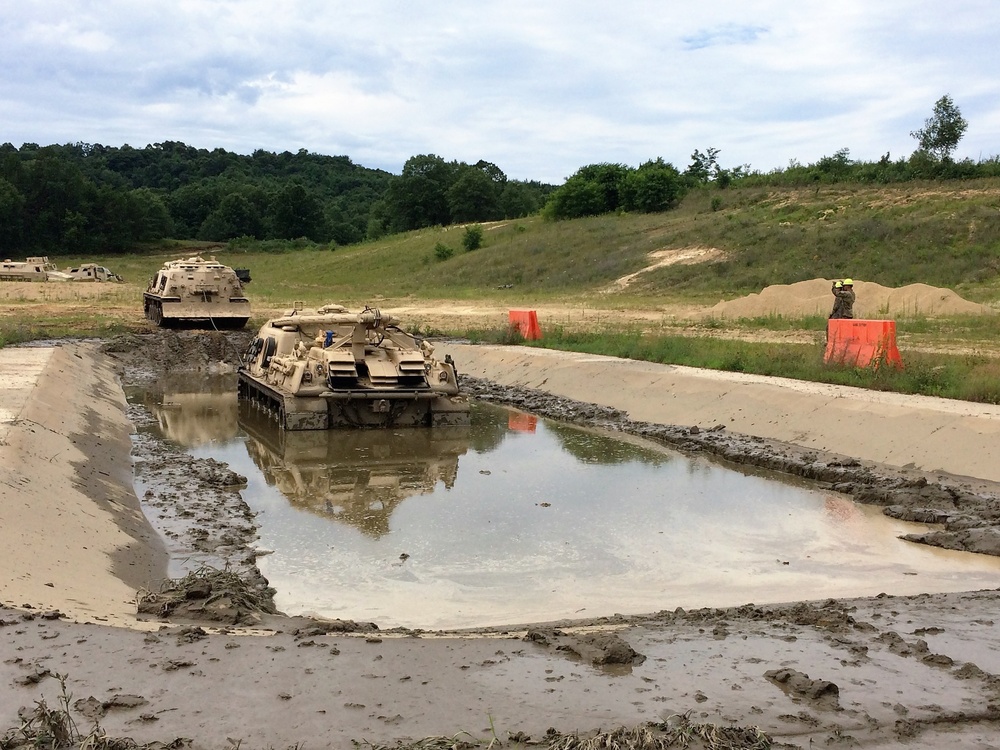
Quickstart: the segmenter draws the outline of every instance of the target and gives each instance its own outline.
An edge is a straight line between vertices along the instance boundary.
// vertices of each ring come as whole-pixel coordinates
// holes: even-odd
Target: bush
[[[466,251],[473,251],[482,247],[483,239],[483,228],[479,225],[471,225],[466,228],[462,239],[462,243]]]
[[[454,255],[454,250],[440,242],[438,242],[434,249],[435,258],[440,261],[446,261]]]

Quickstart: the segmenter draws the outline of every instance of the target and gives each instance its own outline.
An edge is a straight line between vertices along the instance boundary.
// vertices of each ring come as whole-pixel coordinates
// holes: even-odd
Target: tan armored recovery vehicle
[[[246,324],[251,314],[249,301],[244,295],[243,285],[235,270],[213,259],[205,260],[200,257],[166,262],[151,280],[144,294],[144,316],[160,327],[184,327],[214,329],[240,329]]]
[[[460,392],[455,366],[448,356],[443,361],[433,357],[433,345],[399,329],[395,318],[370,307],[354,313],[339,305],[327,305],[311,312],[300,308],[265,323],[246,351],[238,375],[238,398],[256,407],[282,427],[289,430],[317,430],[343,428],[467,425],[469,421],[469,402]]]

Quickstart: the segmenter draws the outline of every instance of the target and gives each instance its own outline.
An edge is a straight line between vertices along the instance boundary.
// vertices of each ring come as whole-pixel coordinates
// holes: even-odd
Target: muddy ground
[[[96,722],[110,736],[202,747],[350,746],[352,741],[379,745],[439,736],[427,746],[452,746],[456,740],[570,746],[573,733],[645,725],[661,742],[691,734],[695,747],[812,747],[990,747],[1000,732],[1000,638],[994,620],[1000,595],[995,591],[707,609],[448,633],[379,629],[377,623],[308,620],[275,615],[267,583],[256,569],[256,521],[240,494],[241,478],[217,462],[196,460],[141,430],[150,413],[133,404],[128,415],[140,430],[132,453],[136,477],[165,489],[144,500],[170,521],[174,541],[225,573],[140,590],[138,602],[147,632],[65,621],[58,612],[0,608],[0,729],[0,748],[14,747],[39,700],[58,706],[61,675],[72,695],[67,702],[84,736]],[[893,517],[939,525],[913,542],[1000,555],[998,488],[987,482],[891,468],[733,433],[721,425],[703,428],[647,423],[615,410],[552,394],[465,377],[465,388],[475,396],[565,421],[583,423],[660,441],[682,451],[798,476],[882,507]],[[232,367],[248,335],[157,332],[123,337],[104,345],[126,385],[152,383],[183,362],[203,370]],[[627,746],[650,746],[651,738],[636,734],[611,738]]]
[[[956,550],[1000,556],[1000,485],[964,477],[892,468],[846,456],[734,433],[721,423],[709,427],[666,425],[634,420],[621,410],[561,397],[538,389],[504,385],[465,375],[461,377],[464,391],[477,399],[510,406],[551,419],[633,435],[656,441],[688,454],[707,455],[730,465],[748,466],[806,479],[820,487],[851,496],[858,502],[882,507],[885,514],[896,519],[939,526],[930,532],[906,536],[910,541]],[[254,541],[257,537],[252,513],[239,494],[246,480],[212,459],[197,460],[178,448],[142,431],[134,440],[133,463],[136,478],[149,484],[170,487],[172,491],[146,495],[146,504],[169,519],[185,555],[203,556],[204,565],[229,567],[261,590],[267,584],[256,578]],[[150,385],[183,363],[204,372],[234,369],[251,336],[244,332],[199,334],[165,332],[121,337],[105,345],[103,350],[117,361],[123,385]],[[148,410],[137,404],[130,404],[129,417],[138,428],[153,420]]]

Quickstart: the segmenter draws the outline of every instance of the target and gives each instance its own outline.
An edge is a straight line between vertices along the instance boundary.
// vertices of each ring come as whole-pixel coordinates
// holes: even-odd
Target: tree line
[[[303,240],[332,247],[426,226],[522,217],[538,211],[554,187],[537,182],[509,180],[499,167],[483,160],[472,166],[429,154],[408,159],[401,175],[355,165],[347,156],[326,156],[305,151],[276,153],[259,150],[248,156],[217,149],[198,149],[179,142],[163,142],[140,148],[81,143],[62,145],[0,144],[0,252],[6,257],[38,253],[114,253],[134,250],[142,244],[169,238],[227,241],[236,238],[263,240]]]
[[[793,159],[787,167],[764,172],[753,169],[747,164],[725,169],[719,162],[720,149],[693,150],[690,164],[681,172],[661,159],[650,161],[635,169],[622,164],[596,164],[582,167],[552,194],[542,213],[552,219],[571,218],[622,211],[664,211],[676,206],[686,193],[693,189],[765,186],[792,186],[844,182],[885,184],[918,180],[965,179],[1000,176],[1000,157],[994,156],[976,161],[966,159],[955,161],[952,156],[969,125],[949,95],[944,95],[935,104],[923,127],[909,133],[917,142],[917,149],[909,156],[892,159],[888,153],[873,163],[852,159],[846,147],[805,166]],[[713,198],[712,207],[721,205],[721,199]]]
[[[846,147],[805,166],[792,159],[788,167],[761,173],[745,165],[725,169],[719,162],[719,149],[694,150],[684,172],[658,157],[635,167],[603,162],[582,167],[558,187],[540,182],[509,180],[500,167],[483,159],[471,165],[427,153],[409,158],[399,175],[355,165],[347,156],[326,156],[305,151],[275,153],[259,150],[248,156],[217,149],[209,151],[169,141],[140,149],[93,144],[0,146],[0,250],[2,254],[124,252],[145,243],[171,237],[212,241],[301,240],[333,247],[425,227],[518,218],[540,212],[545,218],[557,220],[624,211],[659,212],[674,208],[689,190],[738,186],[791,186],[830,182],[889,183],[925,179],[962,179],[1000,176],[1000,158],[954,161],[951,156],[969,125],[947,94],[936,101],[931,118],[911,134],[919,143],[912,155],[892,160],[888,154],[874,162],[855,161]]]

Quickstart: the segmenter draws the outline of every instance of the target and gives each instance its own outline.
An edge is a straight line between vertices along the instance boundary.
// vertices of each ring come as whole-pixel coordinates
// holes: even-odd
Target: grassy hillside
[[[693,323],[676,319],[666,309],[673,303],[710,303],[759,291],[768,285],[847,276],[892,287],[918,282],[953,289],[968,299],[998,306],[1000,299],[1000,180],[869,187],[847,185],[781,189],[750,188],[694,192],[677,210],[662,214],[616,215],[560,222],[532,218],[485,225],[483,248],[465,253],[462,227],[428,229],[334,250],[298,249],[246,252],[220,245],[179,242],[164,244],[148,254],[97,258],[127,278],[125,287],[103,290],[100,302],[71,287],[71,299],[38,299],[9,290],[0,330],[0,344],[41,337],[105,333],[141,325],[141,290],[163,261],[198,253],[253,271],[249,293],[257,310],[288,308],[291,302],[398,305],[425,300],[451,300],[480,308],[547,304],[607,311],[608,322],[585,332],[576,325],[549,325],[543,345],[706,367],[771,374],[999,403],[996,353],[1000,336],[993,315],[908,320],[898,329],[907,370],[846,370],[822,366],[823,317]],[[650,267],[652,252],[711,248],[710,261],[653,268],[622,289],[615,280]],[[488,339],[506,335],[506,330],[472,331],[456,326],[447,331]],[[443,244],[455,253],[441,261],[435,248]]]
[[[178,243],[151,256],[125,256],[106,260],[130,280],[149,278],[163,260],[198,251],[213,254],[229,264],[250,267],[254,278],[252,293],[260,301],[282,304],[289,299],[359,301],[408,297],[494,300],[510,302],[588,299],[588,304],[617,306],[676,300],[716,301],[758,291],[769,284],[789,283],[817,277],[837,278],[847,276],[894,287],[917,282],[952,288],[971,300],[992,302],[1000,296],[1000,180],[873,186],[852,185],[789,189],[750,188],[693,192],[676,211],[660,214],[613,215],[559,222],[531,218],[485,225],[484,247],[469,253],[462,248],[462,227],[426,229],[335,250],[290,250],[286,252],[234,252],[225,248]],[[605,292],[616,279],[647,267],[652,250],[715,247],[723,258],[715,262],[661,267],[640,276],[624,291]],[[434,249],[440,243],[454,250],[452,258],[438,261]]]

